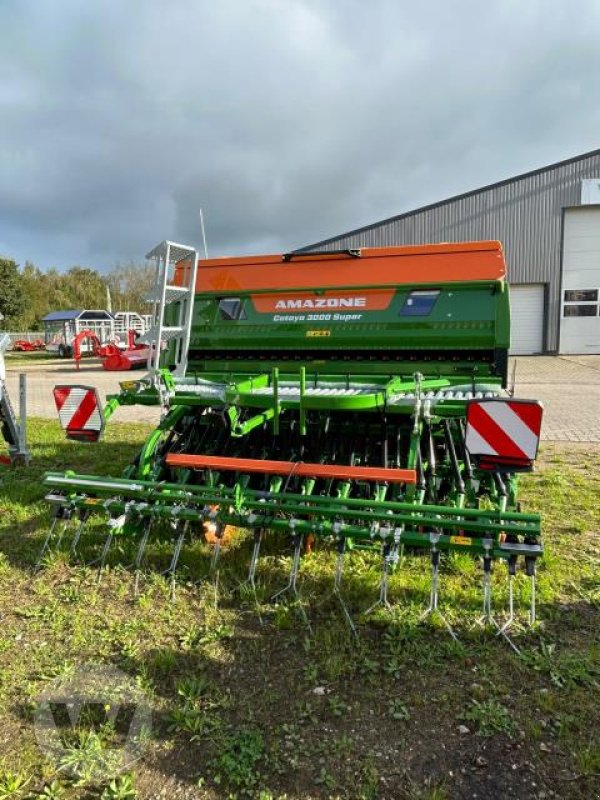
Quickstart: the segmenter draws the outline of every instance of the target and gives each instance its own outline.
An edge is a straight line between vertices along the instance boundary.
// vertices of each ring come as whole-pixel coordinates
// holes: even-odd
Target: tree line
[[[144,297],[154,283],[154,266],[132,263],[115,265],[106,275],[88,267],[74,266],[62,272],[54,268],[43,271],[27,260],[21,268],[13,259],[0,257],[0,313],[5,318],[0,320],[0,328],[13,331],[43,330],[42,318],[52,311],[76,309],[106,309],[110,298],[112,311],[131,311],[148,314],[151,310]]]

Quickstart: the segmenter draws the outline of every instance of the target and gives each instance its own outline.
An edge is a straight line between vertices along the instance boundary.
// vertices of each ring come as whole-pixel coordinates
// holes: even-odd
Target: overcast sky
[[[83,264],[105,270],[118,260],[137,259],[164,237],[199,245],[198,208],[204,208],[210,255],[288,250],[530,169],[600,147],[600,2],[441,0],[134,0],[0,0],[0,253],[43,266]]]

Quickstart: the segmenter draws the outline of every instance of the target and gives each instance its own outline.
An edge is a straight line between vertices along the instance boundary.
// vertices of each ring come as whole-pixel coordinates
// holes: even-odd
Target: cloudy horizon
[[[600,147],[600,106],[596,99],[600,82],[600,4],[590,1],[480,4],[474,0],[413,5],[389,0],[220,0],[137,0],[83,4],[74,0],[4,0],[0,5],[3,48],[0,54],[0,254],[46,267],[80,264],[105,271],[118,261],[136,260],[164,238],[200,245],[199,208],[204,210],[210,256],[285,251]]]

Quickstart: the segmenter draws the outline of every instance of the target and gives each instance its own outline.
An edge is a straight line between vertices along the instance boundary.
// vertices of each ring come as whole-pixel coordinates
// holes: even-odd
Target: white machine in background
[[[0,437],[5,440],[8,446],[8,460],[10,464],[20,463],[29,464],[30,456],[26,440],[26,374],[19,374],[19,418],[16,417],[8,392],[6,384],[6,373],[4,353],[10,344],[10,338],[8,334],[0,334]]]

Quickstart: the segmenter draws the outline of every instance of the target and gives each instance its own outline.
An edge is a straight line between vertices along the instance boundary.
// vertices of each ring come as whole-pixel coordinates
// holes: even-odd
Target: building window
[[[571,289],[569,290],[564,290],[563,301],[563,317],[594,317],[598,315],[598,302],[600,293],[598,289]]]
[[[247,319],[242,298],[220,298],[218,307],[220,316],[222,320],[233,321],[243,320]]]
[[[598,306],[594,304],[568,304],[564,306],[564,317],[593,317],[598,315]]]
[[[418,290],[410,292],[405,301],[403,306],[400,311],[400,316],[426,316],[431,313],[440,294],[440,290]]]
[[[598,289],[588,289],[586,290],[565,290],[564,295],[564,302],[598,302]]]

